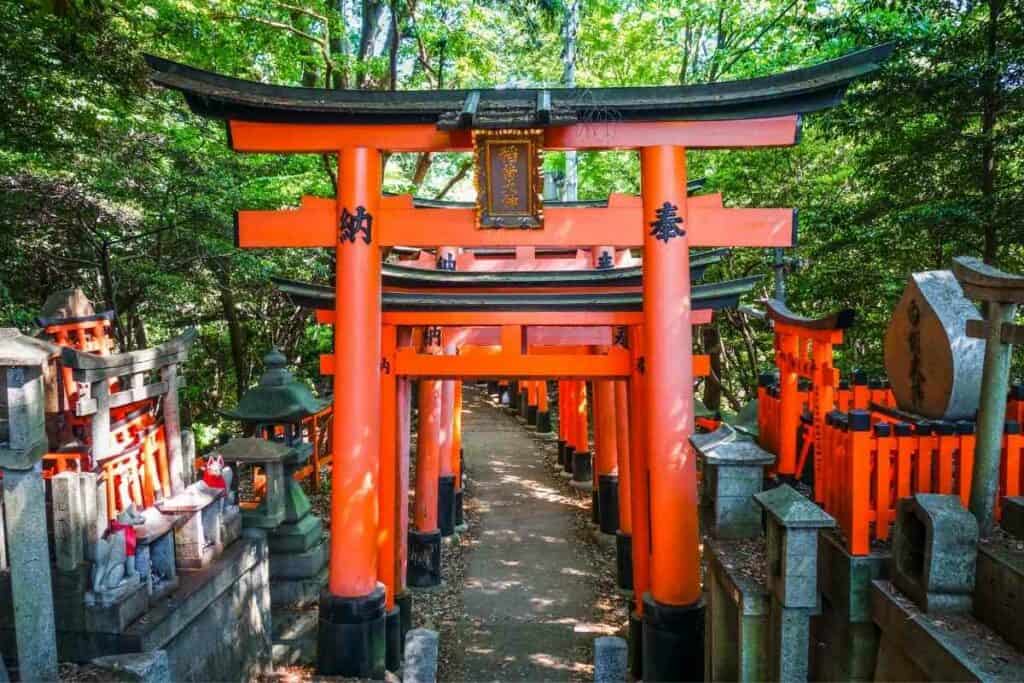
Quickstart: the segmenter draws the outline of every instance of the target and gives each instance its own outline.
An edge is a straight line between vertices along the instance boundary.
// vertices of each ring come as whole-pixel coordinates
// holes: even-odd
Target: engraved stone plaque
[[[967,320],[981,320],[978,310],[964,295],[958,282],[950,271],[928,271],[912,275],[900,300],[895,308],[886,334],[884,346],[885,366],[898,407],[902,410],[931,419],[973,419],[978,406],[984,349],[984,342],[966,336]]]

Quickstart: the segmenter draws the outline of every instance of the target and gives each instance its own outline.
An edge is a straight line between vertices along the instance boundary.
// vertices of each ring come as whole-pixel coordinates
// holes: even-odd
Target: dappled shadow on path
[[[468,561],[463,594],[466,615],[460,633],[466,680],[585,680],[591,676],[589,649],[592,639],[612,629],[589,620],[595,600],[596,569],[578,540],[574,524],[579,510],[589,504],[589,496],[566,491],[544,464],[544,449],[555,445],[540,441],[499,408],[489,404],[483,393],[467,386],[463,419],[464,442],[467,469],[474,478],[480,526]]]

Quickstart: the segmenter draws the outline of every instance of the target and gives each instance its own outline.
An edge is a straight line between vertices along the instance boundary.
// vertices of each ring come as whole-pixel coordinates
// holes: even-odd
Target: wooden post
[[[400,668],[402,647],[400,613],[395,601],[397,590],[396,563],[399,507],[407,503],[398,496],[399,461],[398,454],[398,402],[396,377],[393,371],[397,336],[397,331],[394,325],[384,325],[381,332],[380,389],[380,469],[378,483],[380,512],[379,516],[378,579],[385,589],[386,619],[386,668],[394,672]]]
[[[397,493],[398,513],[398,528],[396,532],[396,566],[395,575],[396,590],[395,602],[399,609],[401,622],[401,640],[404,648],[405,636],[412,627],[412,596],[407,590],[408,557],[410,525],[409,512],[410,472],[410,440],[412,383],[409,379],[399,377],[396,386],[398,408],[397,419],[398,441],[398,489]],[[405,328],[399,330],[399,343],[408,342],[409,330]]]
[[[339,149],[335,296],[336,302],[335,320],[346,325],[351,332],[334,334],[334,380],[331,550],[328,588],[322,595],[319,616],[318,673],[325,675],[380,678],[384,675],[385,599],[383,587],[377,585],[378,531],[378,477],[380,446],[381,279],[380,274],[380,252],[373,218],[378,214],[381,172],[380,151],[365,146]]]
[[[462,456],[462,419],[463,385],[462,380],[454,380],[454,401],[452,423],[452,467],[455,480],[455,507],[454,518],[456,530],[460,531],[465,530],[464,513],[464,508]]]
[[[643,329],[634,325],[629,331],[629,341],[632,352],[632,370],[628,385],[630,404],[629,416],[630,438],[629,456],[630,468],[632,532],[630,554],[632,561],[632,580],[634,603],[629,619],[630,663],[634,678],[639,679],[643,678],[642,663],[642,617],[644,610],[644,597],[650,588],[650,531],[649,474],[646,454],[647,444],[647,428],[646,391],[644,376],[645,367]]]
[[[703,604],[701,596],[697,489],[695,459],[686,446],[693,429],[692,338],[690,300],[685,150],[677,145],[641,148],[642,203],[645,229],[643,291],[645,323],[645,382],[647,390],[647,455],[650,474],[651,536],[651,593],[645,597],[643,665],[644,681],[702,680],[703,676]]]
[[[573,444],[572,485],[577,488],[586,489],[593,489],[593,471],[592,456],[590,452],[587,401],[587,389],[586,382],[578,380],[573,380],[574,389],[572,395],[574,403],[570,406],[574,423],[572,428]]]
[[[615,393],[615,383],[609,380],[594,382],[595,442],[595,475],[597,482],[598,520],[602,533],[613,534],[618,530],[618,520],[617,429]]]
[[[615,394],[616,446],[618,473],[618,528],[616,533],[617,582],[621,589],[632,590],[632,566],[631,551],[632,517],[630,457],[629,405],[628,386],[625,380],[614,381]]]
[[[454,533],[455,523],[455,495],[456,485],[454,459],[458,457],[453,448],[454,407],[455,395],[454,380],[442,380],[441,385],[440,408],[440,427],[438,432],[439,448],[438,511],[438,524],[442,537],[450,536]],[[444,355],[455,355],[455,344],[445,344]]]
[[[418,400],[419,412],[416,469],[416,493],[414,513],[415,530],[409,534],[408,584],[413,587],[431,587],[441,584],[440,552],[441,534],[438,524],[438,483],[440,467],[439,436],[441,413],[441,380],[420,379]],[[439,347],[434,347],[435,352],[440,352]]]

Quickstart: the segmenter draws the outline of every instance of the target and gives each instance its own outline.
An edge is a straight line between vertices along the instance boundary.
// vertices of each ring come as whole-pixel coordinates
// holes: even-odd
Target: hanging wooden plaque
[[[475,163],[475,181],[477,192],[477,225],[481,228],[539,229],[543,227],[542,182],[541,172],[543,132],[538,129],[509,129],[505,130],[477,130],[473,132]]]

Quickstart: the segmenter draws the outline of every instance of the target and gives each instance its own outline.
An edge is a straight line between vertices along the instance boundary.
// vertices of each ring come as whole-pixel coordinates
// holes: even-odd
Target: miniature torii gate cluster
[[[850,81],[875,69],[891,50],[887,45],[818,66],[768,78],[693,88],[589,89],[585,98],[573,90],[390,92],[321,91],[270,86],[231,79],[150,57],[157,83],[181,91],[197,114],[226,119],[231,147],[240,152],[337,153],[337,197],[303,199],[299,210],[238,213],[237,244],[244,248],[318,247],[337,250],[333,310],[319,321],[336,325],[334,351],[321,365],[334,379],[331,557],[328,588],[321,598],[318,667],[325,675],[380,676],[384,670],[385,612],[393,607],[404,561],[398,529],[406,502],[398,493],[402,480],[398,455],[409,428],[397,407],[406,397],[399,378],[419,378],[433,406],[439,381],[484,378],[625,381],[631,404],[629,454],[635,590],[643,617],[642,654],[645,681],[702,678],[703,618],[695,462],[686,445],[693,428],[692,310],[688,249],[697,246],[791,247],[796,225],[791,209],[737,209],[708,206],[687,197],[686,149],[789,146],[798,142],[800,114],[838,104]],[[529,297],[480,308],[479,297],[463,297],[444,309],[382,291],[381,251],[400,246],[436,249],[452,245],[466,249],[502,247],[534,248],[592,245],[643,250],[643,280],[636,311],[623,304],[593,308],[588,294],[538,309]],[[606,207],[540,207],[536,163],[538,150],[601,150],[614,148],[640,151],[641,196],[611,196]],[[382,152],[444,152],[476,150],[479,205],[475,208],[423,208],[406,196],[382,196]],[[527,353],[533,329],[548,327],[628,327],[629,347],[612,344],[604,354]],[[434,328],[493,328],[498,345],[465,347],[458,355],[444,355]],[[650,517],[649,538],[640,538],[638,520]],[[595,108],[608,115],[602,123],[591,123]],[[409,329],[431,331],[414,343]],[[436,410],[420,414],[431,423]]]

